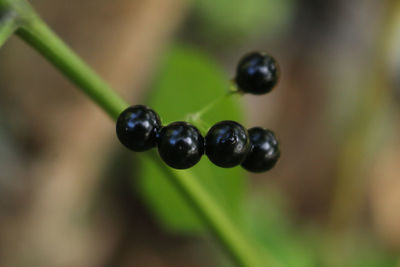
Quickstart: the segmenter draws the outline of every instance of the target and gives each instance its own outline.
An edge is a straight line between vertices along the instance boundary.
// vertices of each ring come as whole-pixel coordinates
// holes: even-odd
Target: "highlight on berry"
[[[186,169],[195,165],[201,158],[204,153],[204,139],[199,130],[194,126],[186,122],[173,122],[160,130],[158,141],[158,151],[160,156],[168,166],[178,169]]]
[[[250,150],[250,143],[248,133],[244,127],[238,123],[233,121],[222,121],[211,127],[206,136],[206,153],[211,162],[220,167],[228,168],[240,165],[244,160]]]
[[[161,127],[161,121],[157,113],[153,110],[146,106],[142,105],[137,105],[129,107],[122,112],[117,120],[116,127],[116,131],[118,138],[123,145],[130,149],[134,151],[139,152],[145,151],[156,146],[157,144],[157,136],[159,131]]]

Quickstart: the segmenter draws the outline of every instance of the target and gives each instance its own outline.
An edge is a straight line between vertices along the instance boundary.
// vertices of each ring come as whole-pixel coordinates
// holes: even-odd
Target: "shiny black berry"
[[[255,127],[248,130],[251,146],[251,150],[248,154],[245,160],[242,164],[242,167],[251,172],[262,172],[270,170],[275,165],[278,160],[280,156],[279,144],[273,132],[259,127]]]
[[[208,132],[205,139],[206,141],[206,153],[209,159],[215,164],[221,167],[227,168],[236,166],[242,163],[246,156],[250,148],[250,144],[247,131],[243,126],[236,122],[232,121],[221,121],[213,126]]]
[[[158,132],[161,127],[161,122],[159,117],[155,111],[146,106],[140,105],[136,105],[128,108],[121,113],[117,121],[116,128],[116,132],[120,142],[131,150],[139,152],[147,150],[156,146],[157,142],[157,136]]]
[[[204,139],[198,129],[192,125],[186,122],[174,122],[165,127],[162,128],[159,134],[158,149],[160,155],[164,162],[170,166],[177,169],[186,169],[195,165],[201,158],[204,153]]]
[[[279,69],[278,64],[273,57],[263,53],[257,52],[253,52],[244,56],[239,62],[236,73],[235,81],[240,91],[244,92],[258,95],[267,93],[271,91],[277,83],[279,78]]]

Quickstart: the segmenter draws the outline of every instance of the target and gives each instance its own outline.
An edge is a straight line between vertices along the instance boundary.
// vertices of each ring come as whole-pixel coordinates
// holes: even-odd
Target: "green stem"
[[[66,45],[60,39],[56,34],[52,32],[42,20],[36,16],[33,16],[29,23],[24,23],[16,32],[20,37],[39,52],[82,90],[114,119],[118,118],[119,114],[129,105],[113,91],[109,85],[105,82],[85,63]]]
[[[20,26],[16,32],[19,36],[39,52],[73,82],[80,88],[115,120],[128,105],[85,63],[66,45],[58,38],[36,14],[26,1],[22,0],[0,0],[0,9],[7,6],[7,10],[13,10],[18,16],[18,21]],[[154,155],[153,159],[156,165],[161,167],[168,173],[170,178],[173,183],[187,199],[194,209],[214,233],[222,245],[233,257],[240,266],[266,266],[265,262],[262,262],[258,255],[244,234],[232,222],[224,211],[218,204],[188,171],[178,171],[169,168],[160,163],[158,158]],[[10,24],[5,24],[8,26],[0,28],[0,36],[4,36],[4,41],[16,29]]]
[[[198,111],[193,114],[189,114],[189,116],[192,116],[197,119],[198,118],[200,118],[205,114],[211,110],[216,106],[231,96],[237,93],[236,91],[228,91],[227,93],[216,99]]]
[[[233,222],[226,215],[221,208],[211,196],[204,189],[190,170],[179,170],[173,169],[167,166],[160,161],[156,153],[149,153],[149,154],[155,165],[155,167],[161,168],[163,172],[167,174],[171,181],[178,189],[188,201],[203,221],[221,242],[236,262],[241,266],[265,266],[269,265],[264,261],[273,262],[272,259],[263,258],[264,262],[263,263],[250,243]]]
[[[202,118],[205,114],[212,110],[215,107],[228,98],[234,95],[240,93],[237,91],[233,91],[235,90],[230,89],[227,93],[219,97],[202,108],[199,111],[192,113],[186,115],[184,120],[194,124],[200,129],[202,133],[207,133],[210,127],[210,125],[205,122]]]
[[[213,101],[208,104],[199,110],[197,112],[186,115],[186,119],[187,119],[195,123],[196,122],[200,120],[203,115],[207,113],[211,110],[216,106],[225,100],[233,95],[241,93],[233,86],[231,86],[231,87],[227,93],[217,98]]]

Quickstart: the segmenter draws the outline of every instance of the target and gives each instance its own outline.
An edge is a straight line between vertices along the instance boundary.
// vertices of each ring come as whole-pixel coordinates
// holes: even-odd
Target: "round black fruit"
[[[280,156],[279,144],[273,132],[259,127],[255,127],[248,130],[251,146],[251,150],[248,154],[244,162],[241,164],[243,168],[251,172],[262,172],[267,171],[274,167]]]
[[[137,105],[129,107],[122,112],[119,117],[117,121],[116,128],[116,132],[120,142],[128,148],[134,151],[139,152],[147,150],[156,146],[157,142],[157,136],[158,132],[161,127],[161,122],[159,117],[155,111],[146,106],[142,105]]]
[[[236,74],[235,81],[239,89],[244,92],[258,95],[267,93],[271,91],[277,83],[279,78],[279,68],[278,64],[273,57],[263,53],[257,52],[253,52],[246,55],[240,60],[238,65]]]
[[[250,148],[250,145],[247,131],[243,126],[236,122],[232,121],[221,121],[213,126],[208,132],[206,136],[206,153],[209,159],[216,165],[221,167],[228,168],[236,166],[242,163],[246,156]]]
[[[204,139],[198,129],[192,125],[186,122],[174,122],[165,127],[162,128],[159,134],[158,149],[160,155],[164,162],[170,166],[177,169],[186,169],[195,165],[201,158],[204,153]]]

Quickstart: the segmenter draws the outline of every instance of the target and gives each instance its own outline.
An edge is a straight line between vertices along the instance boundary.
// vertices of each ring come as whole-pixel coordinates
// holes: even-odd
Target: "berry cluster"
[[[155,111],[144,105],[136,105],[128,108],[121,113],[117,121],[116,129],[117,135],[121,143],[131,150],[138,152],[144,151],[157,146],[160,157],[168,165],[177,169],[187,169],[199,162],[202,156],[206,154],[211,162],[220,167],[228,168],[240,165],[245,169],[252,172],[262,172],[271,169],[276,163],[280,155],[279,144],[273,132],[259,127],[255,127],[247,130],[237,122],[227,120],[219,122],[210,128],[204,138],[198,129],[189,123],[181,121],[172,123],[166,126],[162,126],[161,120]],[[263,94],[271,91],[277,82],[279,74],[278,65],[272,57],[261,53],[254,52],[247,55],[241,59],[238,65],[235,81],[239,90],[246,93]]]

